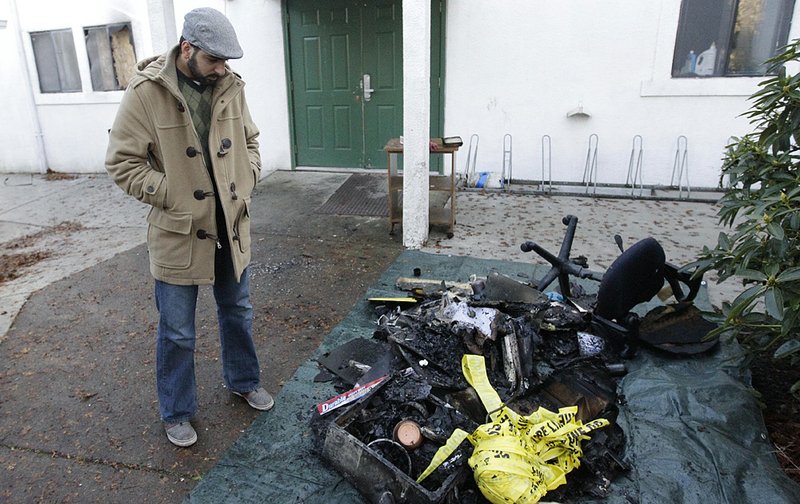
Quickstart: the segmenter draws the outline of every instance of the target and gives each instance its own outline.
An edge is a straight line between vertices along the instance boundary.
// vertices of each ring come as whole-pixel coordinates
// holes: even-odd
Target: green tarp
[[[800,503],[800,487],[780,470],[769,442],[758,405],[748,388],[749,376],[737,371],[738,351],[732,344],[725,344],[709,355],[677,359],[642,350],[627,363],[629,371],[618,387],[623,400],[618,421],[627,436],[625,457],[633,469],[611,485],[612,495],[602,502],[623,503]],[[326,465],[312,449],[313,435],[308,423],[315,405],[337,394],[330,383],[314,383],[319,368],[314,358],[354,338],[370,338],[376,326],[374,312],[365,299],[379,295],[402,295],[393,286],[398,277],[411,276],[414,268],[421,268],[422,277],[468,282],[470,275],[484,276],[493,270],[512,277],[541,277],[547,268],[520,263],[438,255],[408,251],[402,253],[341,323],[329,333],[313,357],[304,363],[282,389],[271,412],[261,414],[190,494],[188,503],[291,503],[322,504],[363,502],[359,494],[340,474]],[[696,303],[702,309],[709,309],[704,290]],[[590,292],[596,290],[596,282],[579,281]],[[638,306],[636,311],[645,312],[656,303]]]

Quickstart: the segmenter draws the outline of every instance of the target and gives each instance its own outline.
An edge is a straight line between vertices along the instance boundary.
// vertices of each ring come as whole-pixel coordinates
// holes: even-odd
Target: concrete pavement
[[[144,242],[146,230],[146,208],[117,189],[107,175],[88,175],[71,178],[52,179],[39,175],[3,175],[0,187],[0,253],[4,255],[21,254],[44,250],[50,254],[47,258],[24,269],[24,273],[14,280],[0,284],[0,343],[19,311],[31,294],[63,278],[92,266]]]
[[[566,229],[560,220],[566,215],[576,215],[579,219],[570,257],[586,256],[590,269],[603,272],[621,254],[613,239],[616,233],[622,237],[624,246],[628,247],[643,238],[650,237],[657,239],[664,249],[667,261],[679,266],[692,262],[705,246],[714,247],[720,231],[726,230],[718,224],[717,206],[713,204],[684,201],[669,201],[556,196],[507,193],[485,193],[470,191],[459,193],[457,199],[457,223],[455,235],[450,240],[440,231],[431,233],[428,244],[423,250],[440,253],[546,264],[544,260],[533,252],[523,253],[518,246],[525,241],[534,241],[557,256]],[[712,304],[719,307],[723,301],[732,301],[742,289],[731,280],[717,285],[715,275],[707,276],[709,294]]]

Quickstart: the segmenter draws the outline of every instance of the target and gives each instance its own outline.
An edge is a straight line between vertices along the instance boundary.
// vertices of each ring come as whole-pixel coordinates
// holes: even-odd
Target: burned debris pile
[[[552,256],[550,282],[558,278],[561,292],[547,292],[544,283],[534,286],[494,272],[466,283],[447,282],[452,279],[399,278],[397,286],[410,294],[409,298],[374,300],[376,328],[371,338],[357,338],[320,357],[320,380],[333,379],[344,393],[318,406],[313,422],[321,456],[348,478],[368,502],[427,502],[470,503],[514,501],[536,502],[547,492],[547,500],[566,501],[606,497],[613,479],[630,468],[624,456],[625,434],[616,421],[623,398],[617,394],[617,380],[626,373],[626,361],[649,336],[657,348],[677,353],[707,351],[714,343],[702,339],[709,330],[688,297],[681,294],[681,302],[641,319],[626,308],[612,320],[596,315],[597,295],[585,293],[582,287],[564,280],[568,275],[592,278],[582,266],[564,273],[558,260],[567,261],[575,222],[564,218],[569,230],[559,257]],[[505,459],[511,459],[521,455],[522,472]],[[687,323],[697,328],[682,342]],[[487,482],[488,478],[500,485],[501,497]],[[501,434],[512,445],[498,445]],[[506,446],[524,446],[523,454]]]

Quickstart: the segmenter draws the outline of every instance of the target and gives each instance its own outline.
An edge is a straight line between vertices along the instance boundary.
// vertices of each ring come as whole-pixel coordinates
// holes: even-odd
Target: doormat
[[[347,215],[370,216],[384,217],[388,216],[388,201],[387,197],[388,191],[387,179],[385,174],[352,174],[328,199],[325,203],[315,210],[317,214]]]

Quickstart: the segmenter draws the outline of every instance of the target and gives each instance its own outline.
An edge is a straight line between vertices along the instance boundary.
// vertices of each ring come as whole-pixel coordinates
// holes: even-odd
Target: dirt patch
[[[22,251],[14,253],[0,255],[0,284],[16,279],[23,275],[26,268],[42,261],[52,255],[52,251],[46,250],[23,251],[35,247],[42,239],[56,235],[68,236],[73,232],[84,229],[83,225],[77,222],[65,221],[58,224],[24,236],[7,243],[0,245],[0,249]]]
[[[787,475],[800,484],[800,422],[797,417],[800,413],[800,402],[789,393],[789,389],[800,377],[800,368],[793,366],[787,361],[775,361],[767,355],[755,359],[751,365],[753,386],[761,395],[760,399],[764,405],[764,419],[772,443],[775,447],[777,459]]]
[[[4,283],[19,277],[24,273],[23,269],[45,259],[52,254],[48,251],[36,251],[27,253],[19,253],[7,255],[0,255],[0,284]]]
[[[76,175],[54,171],[48,168],[48,169],[44,177],[44,179],[48,181],[67,180],[72,180],[77,178]]]
[[[28,248],[35,246],[42,238],[57,234],[69,235],[73,232],[82,230],[84,227],[81,223],[70,221],[65,221],[56,225],[47,227],[34,233],[29,234],[5,244],[3,244],[3,248],[10,250],[16,250]]]

